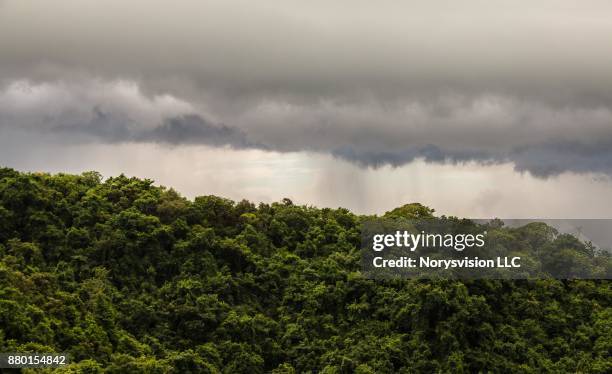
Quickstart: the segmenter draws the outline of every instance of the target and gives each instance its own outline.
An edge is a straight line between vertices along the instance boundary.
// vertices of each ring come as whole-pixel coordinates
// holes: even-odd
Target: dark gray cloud
[[[50,137],[64,144],[84,142],[119,143],[156,143],[172,145],[196,144],[220,147],[225,146],[240,149],[248,148],[265,149],[263,145],[249,141],[242,130],[212,121],[197,113],[185,102],[166,96],[150,98],[143,95],[135,84],[123,81],[107,82],[91,81],[76,83],[31,84],[23,81],[8,86],[0,94],[0,131],[24,131]]]
[[[97,106],[91,109],[92,115],[89,121],[82,122],[78,120],[71,123],[69,119],[60,119],[57,124],[53,126],[49,126],[48,131],[64,137],[73,137],[86,136],[94,138],[96,141],[111,142],[122,142],[132,140],[133,135],[129,125],[130,119],[121,116],[111,112],[106,112]]]
[[[163,119],[161,124],[151,127],[140,127],[130,126],[130,119],[103,112],[99,107],[92,109],[92,119],[86,123],[79,123],[67,125],[63,124],[50,128],[51,132],[63,136],[76,136],[83,135],[105,143],[139,142],[149,142],[173,145],[190,144],[195,144],[219,147],[228,146],[239,149],[252,148],[266,149],[264,146],[250,142],[242,131],[222,124],[214,124],[197,114],[189,114]]]
[[[419,159],[429,162],[440,163],[454,163],[476,162],[485,165],[498,164],[508,162],[513,163],[516,171],[527,172],[537,177],[547,178],[567,172],[581,174],[592,173],[612,176],[612,142],[602,143],[594,145],[588,145],[572,142],[539,144],[520,148],[510,152],[495,152],[483,153],[468,151],[447,151],[432,145],[395,151],[365,152],[359,152],[349,147],[333,150],[332,154],[336,157],[367,167],[378,167],[386,165],[397,167],[404,165]]]
[[[395,151],[371,151],[359,152],[350,147],[346,147],[333,150],[331,154],[337,157],[367,167],[378,167],[388,165],[398,167],[414,161],[417,159],[422,159],[427,162],[446,163],[456,163],[472,161],[477,161],[483,163],[494,163],[496,162],[509,161],[494,153],[481,153],[470,151],[445,151],[432,144],[420,147],[416,147]]]
[[[134,141],[141,142],[147,142],[168,143],[173,145],[188,144],[199,144],[213,146],[229,146],[240,149],[249,148],[255,148],[266,149],[264,145],[253,143],[248,140],[243,132],[237,129],[222,124],[220,125],[213,124],[198,115],[192,114],[167,119],[159,126],[135,135],[130,138]]]
[[[509,159],[514,163],[516,170],[529,172],[535,176],[547,178],[564,172],[583,173],[597,173],[612,176],[612,139],[603,139],[595,144],[585,144],[577,142],[565,141],[567,142],[541,144],[533,147],[525,147],[518,149],[510,155]]]

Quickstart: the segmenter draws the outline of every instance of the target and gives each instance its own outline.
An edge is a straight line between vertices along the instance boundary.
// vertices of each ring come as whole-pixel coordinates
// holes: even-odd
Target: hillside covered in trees
[[[290,201],[256,205],[247,201],[235,202],[215,196],[201,196],[191,201],[148,180],[120,176],[103,180],[97,172],[78,175],[27,174],[0,168],[0,352],[69,352],[73,364],[57,371],[69,372],[150,373],[326,373],[543,372],[611,373],[612,369],[612,292],[609,280],[481,280],[475,281],[367,280],[360,271],[360,222],[365,218],[343,209],[323,209],[295,205]],[[569,235],[560,235],[544,224],[512,229],[500,228],[508,245],[569,250],[593,257],[591,248]],[[433,217],[433,210],[415,203],[391,211],[388,216]]]

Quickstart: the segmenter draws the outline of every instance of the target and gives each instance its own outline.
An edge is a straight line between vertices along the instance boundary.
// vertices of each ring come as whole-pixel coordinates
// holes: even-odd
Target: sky
[[[97,170],[107,177],[122,173],[155,180],[157,184],[173,187],[187,197],[214,194],[238,200],[273,202],[288,197],[298,203],[326,207],[346,207],[358,213],[381,213],[406,203],[421,202],[444,214],[478,218],[612,218],[612,3],[603,0],[465,1],[292,1],[182,1],[0,0],[0,165],[27,171],[70,172]]]

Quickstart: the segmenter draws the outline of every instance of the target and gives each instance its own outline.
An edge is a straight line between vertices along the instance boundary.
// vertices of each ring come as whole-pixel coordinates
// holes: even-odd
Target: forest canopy
[[[215,196],[200,196],[190,201],[172,189],[154,185],[154,181],[121,176],[104,179],[95,171],[79,175],[26,173],[0,167],[0,352],[68,352],[72,363],[57,372],[160,373],[316,373],[549,372],[579,372],[608,373],[612,371],[612,294],[609,280],[448,280],[366,279],[360,268],[360,225],[366,217],[345,210],[296,205],[290,200],[257,205],[245,200],[238,202]],[[543,223],[514,228],[499,227],[497,233],[509,247],[552,250],[570,256],[595,256],[593,249],[572,235],[561,234]],[[387,213],[386,218],[437,218],[433,209],[419,204],[409,204]]]

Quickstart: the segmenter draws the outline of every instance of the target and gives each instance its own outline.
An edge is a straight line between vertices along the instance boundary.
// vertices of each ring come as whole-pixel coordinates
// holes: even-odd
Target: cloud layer
[[[535,102],[491,95],[472,98],[454,95],[434,98],[426,102],[408,99],[384,103],[368,100],[347,103],[327,102],[299,104],[267,101],[248,106],[230,116],[231,122],[227,124],[198,109],[197,104],[166,94],[147,96],[134,81],[79,80],[69,83],[62,81],[39,83],[24,81],[14,82],[0,89],[0,132],[8,133],[18,131],[37,134],[64,144],[77,144],[82,142],[119,143],[158,143],[173,146],[194,144],[241,149],[258,149],[282,152],[311,152],[326,153],[365,167],[400,166],[418,159],[438,163],[456,163],[474,161],[484,164],[512,162],[517,170],[544,177],[567,172],[612,174],[612,112],[606,107],[556,107]]]
[[[544,178],[566,172],[612,175],[612,46],[611,2],[595,0],[539,0],[530,3],[528,10],[512,1],[471,0],[459,3],[440,0],[406,2],[328,1],[182,1],[172,5],[155,1],[53,1],[8,0],[0,4],[0,136],[27,139],[17,133],[39,136],[58,144],[105,143],[157,143],[173,147],[189,144],[286,152],[312,152],[331,155],[364,167],[401,166],[419,159],[432,163],[460,163],[474,161],[481,164],[512,163],[516,170]]]

